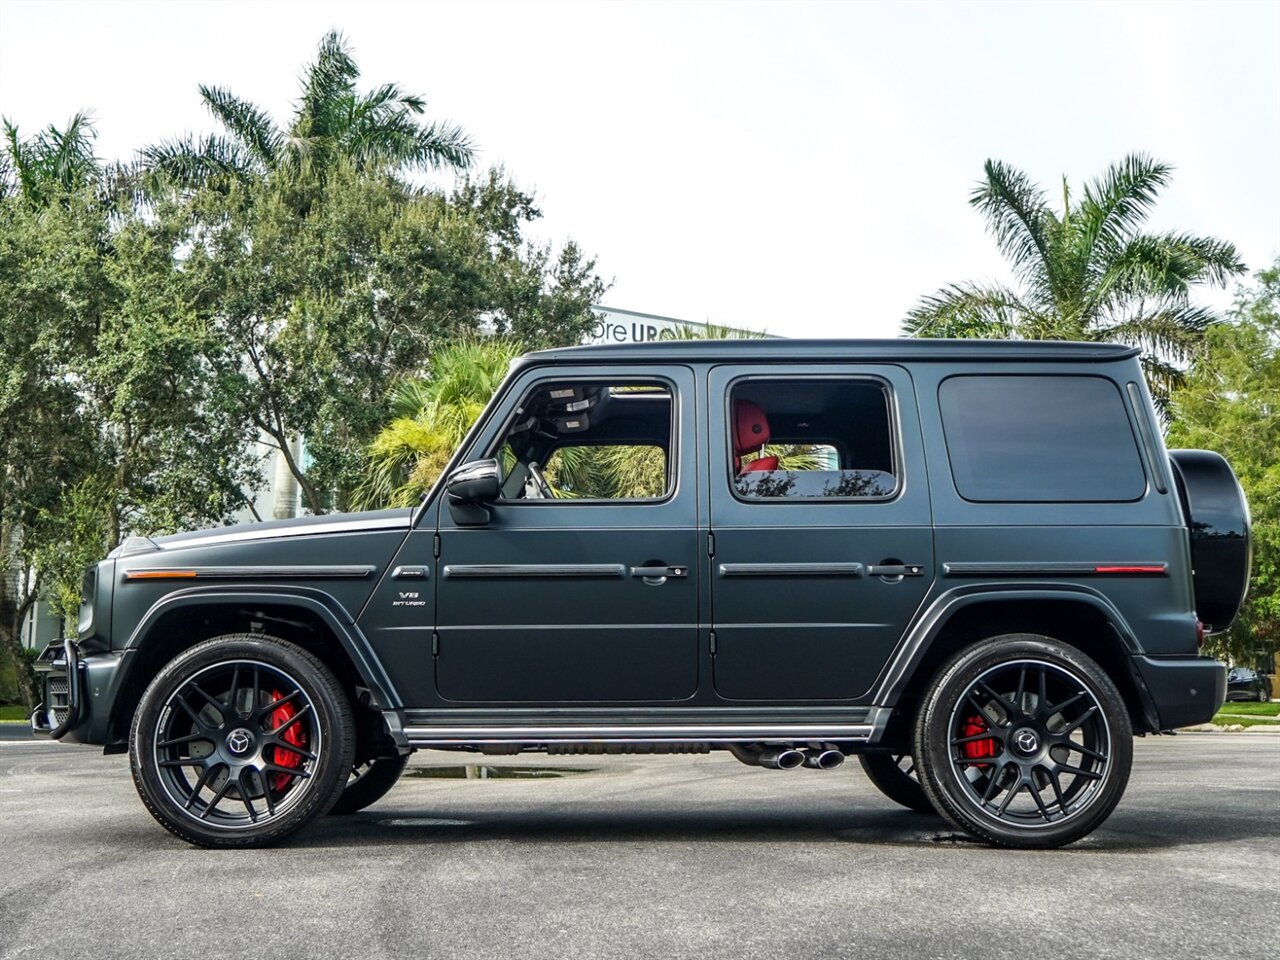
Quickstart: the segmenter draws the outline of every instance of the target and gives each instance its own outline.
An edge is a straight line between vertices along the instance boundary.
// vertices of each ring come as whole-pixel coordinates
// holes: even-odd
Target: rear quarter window
[[[1146,489],[1146,480],[1132,428],[1119,389],[1108,379],[1091,376],[954,376],[944,381],[939,388],[939,400],[953,479],[958,493],[967,500],[982,502],[1121,502],[1141,499]]]

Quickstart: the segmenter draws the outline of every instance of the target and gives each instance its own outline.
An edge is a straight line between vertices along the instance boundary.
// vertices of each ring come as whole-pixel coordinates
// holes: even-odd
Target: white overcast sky
[[[430,116],[458,121],[473,135],[483,164],[503,164],[542,204],[541,238],[579,241],[614,283],[605,304],[644,312],[753,327],[788,336],[891,336],[915,299],[952,280],[1004,278],[1006,272],[967,197],[988,156],[1022,167],[1057,197],[1064,173],[1076,185],[1132,150],[1149,152],[1178,168],[1151,225],[1214,235],[1234,242],[1253,271],[1280,253],[1280,2],[1196,3],[679,3],[75,2],[0,0],[0,112],[27,133],[87,107],[97,116],[102,157],[127,159],[138,146],[183,132],[215,130],[199,104],[197,83],[221,84],[284,117],[296,92],[298,71],[331,26],[348,34],[368,87],[390,80],[427,97]]]

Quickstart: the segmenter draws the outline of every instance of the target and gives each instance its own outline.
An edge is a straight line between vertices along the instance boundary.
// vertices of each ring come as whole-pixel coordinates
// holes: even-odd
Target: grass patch
[[[1235,724],[1246,727],[1259,726],[1275,727],[1280,728],[1280,724],[1275,720],[1263,717],[1254,717],[1236,714],[1219,713],[1212,718],[1212,723],[1223,726]]]
[[[23,705],[0,705],[0,722],[26,722],[28,715],[28,711]]]
[[[1271,717],[1280,717],[1280,702],[1261,703],[1257,702],[1227,702],[1218,711],[1222,714]]]

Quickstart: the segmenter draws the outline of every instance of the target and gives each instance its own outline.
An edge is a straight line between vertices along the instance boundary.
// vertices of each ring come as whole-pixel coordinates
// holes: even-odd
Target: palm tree
[[[61,131],[52,124],[32,137],[23,140],[17,127],[6,118],[3,122],[5,145],[5,168],[0,175],[0,191],[16,193],[32,206],[42,206],[56,195],[68,193],[98,181],[104,169],[94,150],[96,133],[91,115],[82,111],[75,114]]]
[[[461,127],[449,123],[420,121],[426,102],[419,96],[405,93],[396,84],[385,84],[362,94],[355,88],[360,71],[342,34],[333,30],[322,39],[315,60],[302,71],[301,94],[287,128],[281,129],[263,109],[234,95],[223,87],[199,86],[204,103],[227,133],[199,139],[189,135],[142,149],[142,167],[163,181],[185,189],[274,172],[311,173],[323,179],[326,171],[338,163],[350,163],[360,170],[398,171],[469,167],[473,159],[473,146]]]
[[[1221,240],[1181,233],[1148,234],[1141,231],[1160,189],[1169,183],[1172,166],[1134,153],[1085,186],[1083,197],[1074,201],[1064,177],[1061,213],[1052,210],[1041,188],[1024,173],[995,160],[985,162],[986,178],[972,191],[970,202],[985,218],[999,248],[1013,268],[1021,290],[970,282],[953,284],[920,301],[905,318],[904,332],[918,337],[1001,337],[1125,342],[1143,349],[1142,363],[1154,395],[1163,400],[1201,346],[1205,329],[1218,320],[1212,310],[1190,303],[1191,287],[1203,284],[1222,286],[1245,269],[1233,246]]]
[[[391,401],[393,419],[377,435],[369,448],[366,478],[352,496],[357,508],[409,505],[433,485],[446,464],[501,383],[512,360],[525,350],[517,341],[496,337],[483,340],[453,342],[436,350],[431,357],[429,375],[423,380],[405,380],[394,390]]]

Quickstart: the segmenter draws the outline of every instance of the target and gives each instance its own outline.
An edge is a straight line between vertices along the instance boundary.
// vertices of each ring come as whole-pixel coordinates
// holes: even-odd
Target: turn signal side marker
[[[194,579],[198,576],[196,570],[170,569],[139,570],[126,571],[124,580],[154,580],[177,579]]]
[[[1164,574],[1167,568],[1163,563],[1154,565],[1100,565],[1095,567],[1094,572],[1098,574]]]

